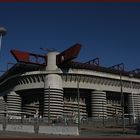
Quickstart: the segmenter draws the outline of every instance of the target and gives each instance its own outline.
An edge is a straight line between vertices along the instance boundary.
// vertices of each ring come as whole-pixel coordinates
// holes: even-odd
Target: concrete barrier
[[[76,126],[39,126],[39,133],[49,134],[58,135],[79,135],[78,127]]]
[[[47,134],[58,135],[79,135],[79,131],[77,126],[48,126],[36,125],[38,124],[34,125],[30,125],[16,124],[9,124],[3,125],[5,124],[0,124],[0,130],[3,131],[11,131],[18,132],[33,133]]]
[[[17,125],[11,124],[7,124],[5,131],[10,131],[21,132],[34,133],[34,126],[32,125]]]
[[[1,123],[0,125],[0,131],[4,130],[3,129],[3,125]]]

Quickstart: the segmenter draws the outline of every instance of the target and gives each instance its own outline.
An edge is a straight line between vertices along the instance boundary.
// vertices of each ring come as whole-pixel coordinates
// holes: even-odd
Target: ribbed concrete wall
[[[134,93],[128,95],[129,109],[129,113],[132,114],[134,113],[136,117],[137,116],[140,116],[140,94]],[[135,112],[133,112],[133,111],[134,111]]]
[[[106,116],[106,92],[100,91],[93,91],[91,94],[91,109],[92,117],[99,117]]]
[[[47,119],[50,115],[50,119],[55,119],[59,116],[62,116],[63,114],[63,96],[62,81],[61,76],[60,76],[56,74],[50,74],[46,76],[45,81],[44,98],[44,117],[47,117]]]
[[[1,96],[0,99],[0,117],[3,117],[4,115],[4,111],[6,111],[6,104],[3,96]]]
[[[57,118],[58,116],[62,116],[63,114],[63,91],[59,89],[52,89],[48,90],[50,89],[45,89],[44,98],[44,117],[48,117],[49,110],[50,112],[50,118],[53,119]]]
[[[11,93],[7,95],[7,111],[17,111],[21,112],[21,99],[20,95],[16,94],[13,90],[12,92],[9,92]]]

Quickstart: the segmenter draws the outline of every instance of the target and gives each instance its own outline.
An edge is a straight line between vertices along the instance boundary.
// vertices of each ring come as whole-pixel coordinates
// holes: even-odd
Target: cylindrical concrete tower
[[[10,94],[7,95],[7,111],[14,111],[21,112],[21,99],[20,95],[17,94],[13,91],[11,91]]]
[[[44,117],[48,117],[50,114],[50,119],[54,119],[58,117],[58,116],[62,116],[63,114],[63,93],[62,84],[62,80],[60,76],[56,74],[49,74],[48,76],[47,74],[45,81],[46,79],[45,85],[46,83],[44,93]]]
[[[4,115],[5,110],[6,112],[6,104],[3,96],[0,96],[0,117],[3,117]]]
[[[106,115],[106,92],[100,91],[93,91],[91,94],[91,109],[92,117],[105,117]]]
[[[44,95],[44,117],[48,118],[48,120],[52,120],[57,118],[58,117],[63,115],[63,95],[62,80],[61,76],[57,73],[62,72],[58,68],[56,64],[56,55],[59,53],[55,52],[49,52],[47,56],[47,64],[46,71],[47,71],[50,73],[45,76]]]
[[[132,117],[140,117],[140,95],[136,93],[133,93],[128,95],[129,109],[129,114],[131,114],[131,118],[136,119]]]

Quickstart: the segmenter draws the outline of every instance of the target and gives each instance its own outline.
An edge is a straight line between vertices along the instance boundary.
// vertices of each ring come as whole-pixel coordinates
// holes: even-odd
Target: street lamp
[[[132,97],[132,108],[133,116],[132,114],[133,118],[133,122],[135,125],[135,118],[134,105],[134,98],[132,88],[133,90],[132,79],[130,82],[131,93]],[[133,74],[129,74],[130,78],[134,77],[133,76]]]
[[[50,87],[49,85],[49,89],[48,100],[48,124],[50,124]]]
[[[77,86],[78,98],[78,130],[80,127],[80,98],[79,85],[79,79],[77,77]]]
[[[122,114],[122,121],[123,129],[123,133],[125,133],[125,122],[124,109],[124,96],[122,86],[123,86],[122,83],[122,73],[120,71],[120,80],[121,94],[121,100]]]

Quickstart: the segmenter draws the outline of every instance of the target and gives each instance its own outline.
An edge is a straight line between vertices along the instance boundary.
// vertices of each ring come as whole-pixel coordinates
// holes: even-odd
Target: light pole
[[[78,98],[78,130],[80,127],[80,98],[79,85],[79,79],[77,77],[77,86]]]
[[[1,54],[2,42],[2,37],[5,36],[7,31],[6,30],[4,27],[0,27],[0,56],[1,58]]]
[[[135,123],[135,118],[134,105],[134,98],[132,88],[133,90],[132,79],[130,82],[131,93],[132,97],[132,110],[133,116],[132,114],[133,120],[134,125]],[[133,74],[129,74],[130,78],[134,77],[133,76]]]
[[[123,131],[123,135],[125,132],[125,122],[124,109],[124,96],[122,86],[123,86],[122,83],[122,73],[120,71],[120,80],[121,94],[121,100],[122,114],[122,119]]]
[[[50,87],[49,85],[49,89],[48,100],[48,124],[50,124]]]

